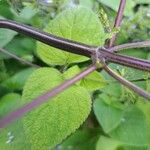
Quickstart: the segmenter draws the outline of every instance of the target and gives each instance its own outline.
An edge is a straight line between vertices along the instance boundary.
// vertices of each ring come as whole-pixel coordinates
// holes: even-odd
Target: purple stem
[[[46,33],[33,28],[26,25],[24,25],[17,23],[14,21],[4,20],[0,20],[0,28],[4,28],[11,29],[29,36],[44,43],[59,49],[62,50],[73,53],[89,57],[91,57],[97,48],[97,47],[84,44],[70,40],[55,36],[51,34]],[[141,67],[140,65],[141,65],[140,58],[138,61],[138,59],[132,61],[131,57],[126,56],[122,59],[118,54],[118,58],[117,58],[117,54],[115,54],[115,58],[113,53],[109,53],[109,56],[107,57],[108,52],[104,51],[103,53],[103,49],[105,50],[107,50],[101,47],[100,49],[101,49],[102,54],[108,61],[121,64],[126,66],[133,67],[138,69],[142,69],[141,68],[144,70],[146,68],[146,70],[149,70],[150,67],[149,64],[146,64],[146,67],[144,67],[143,67],[143,62]],[[118,60],[114,60],[114,59],[119,59],[119,62]],[[127,60],[124,59],[127,58]],[[127,61],[130,60],[129,62]],[[144,62],[146,63],[148,62]],[[139,64],[138,62],[139,61]]]
[[[37,107],[45,102],[49,100],[49,98],[51,98],[55,96],[61,92],[68,88],[79,80],[80,80],[89,74],[96,70],[96,66],[94,65],[92,65],[80,73],[78,74],[74,77],[66,81],[53,89],[49,91],[43,95],[42,95],[37,98],[36,98],[31,102],[18,109],[15,111],[14,111],[6,116],[4,118],[0,119],[0,128],[2,128],[7,127],[5,126],[9,124],[13,121],[22,116],[26,113],[32,110],[32,109]]]
[[[150,41],[144,41],[140,42],[128,43],[116,46],[109,48],[108,49],[109,51],[114,52],[115,52],[125,49],[137,48],[150,47]]]
[[[114,53],[111,52],[106,49],[99,49],[99,53],[100,51],[99,55],[101,58],[101,56],[105,58],[107,62],[108,59],[108,63],[109,62],[115,63],[123,65],[130,67],[131,67],[142,70],[149,71],[150,71],[150,61],[136,58],[128,56],[126,56]]]
[[[32,67],[38,68],[41,67],[37,65],[25,60],[26,59],[23,59],[11,53],[4,49],[0,48],[0,52],[1,52],[8,55],[13,58],[17,60],[23,64],[26,64]]]
[[[130,89],[147,99],[150,100],[150,93],[147,92],[135,85],[129,81],[125,79],[121,76],[120,76],[116,73],[104,63],[104,65],[103,69],[111,76]],[[143,42],[125,44],[113,47],[112,47],[114,43],[116,38],[116,34],[115,34],[110,41],[108,47],[108,51],[112,52],[123,49],[131,48],[146,47],[150,45],[150,43],[149,41]],[[126,0],[121,0],[120,3],[119,9],[117,15],[115,22],[114,28],[115,27],[119,27],[121,24],[122,19],[123,15],[124,8],[125,6]],[[139,59],[135,58],[131,58],[133,59],[131,64],[133,64],[133,62],[135,62],[134,66],[140,64],[142,70],[142,66],[145,67],[145,62],[147,67],[148,70],[146,71],[150,71],[149,65],[150,67],[150,62],[148,61],[143,60],[139,61]],[[117,54],[117,59],[112,58],[112,63],[114,60],[119,62],[120,59],[120,65],[123,60],[126,62],[124,63],[130,63],[127,61],[131,61],[132,60],[126,57],[127,56],[118,55]],[[112,57],[116,57],[114,53],[114,56]],[[108,58],[108,55],[107,56]]]
[[[150,100],[150,93],[147,92],[135,85],[129,81],[125,79],[121,76],[119,75],[111,69],[105,64],[104,70],[110,75],[121,83],[125,86],[137,93],[143,97],[147,99],[145,100]]]
[[[114,28],[116,28],[120,27],[122,20],[125,6],[126,2],[126,0],[120,0],[120,4],[119,7],[115,21],[114,26]],[[112,38],[111,38],[109,42],[108,47],[112,47],[116,39],[116,35],[118,34],[114,34]]]
[[[39,30],[29,26],[17,23],[18,22],[7,20],[0,20],[0,28],[4,28],[13,30],[25,35],[29,36],[41,42],[56,48],[69,52],[77,54],[82,55],[89,57],[91,56],[93,48],[93,46],[91,46],[81,43],[77,42],[67,39],[62,38],[45,32]]]

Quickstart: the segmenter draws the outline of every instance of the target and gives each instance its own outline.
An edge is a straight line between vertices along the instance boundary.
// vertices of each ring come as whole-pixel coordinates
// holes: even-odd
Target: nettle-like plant
[[[55,149],[76,149],[76,144],[83,140],[86,145],[81,145],[79,149],[92,149],[90,143],[98,140],[96,148],[98,150],[135,149],[144,150],[148,149],[150,140],[150,120],[149,111],[150,103],[143,100],[150,100],[149,74],[150,68],[150,61],[123,55],[117,53],[118,51],[126,49],[147,47],[150,46],[150,41],[130,43],[114,46],[116,35],[121,29],[119,29],[122,19],[125,6],[126,0],[120,0],[120,4],[113,29],[109,28],[108,18],[101,6],[99,16],[89,8],[82,6],[77,6],[64,10],[49,23],[43,32],[26,25],[20,24],[16,22],[2,19],[0,22],[0,28],[7,28],[29,36],[37,40],[37,54],[41,60],[51,67],[40,67],[15,56],[1,48],[0,51],[6,53],[12,57],[22,62],[37,68],[30,76],[26,82],[23,91],[21,101],[17,101],[15,95],[10,95],[12,99],[15,97],[11,104],[8,102],[9,96],[0,101],[0,146],[3,149],[26,149],[38,150],[52,149],[59,144],[72,133],[76,133]],[[139,77],[145,70],[144,78],[139,80],[139,84],[144,82],[145,91],[133,83],[125,79],[126,70],[132,73],[139,73]],[[75,132],[87,118],[91,112],[92,104],[93,99],[93,111],[101,127],[100,131],[98,124],[89,117],[87,125],[94,127],[89,131],[79,132]],[[110,67],[115,69],[116,65],[111,66],[109,63],[119,64],[118,72],[113,71]],[[134,82],[139,79],[136,74],[128,79]],[[122,84],[116,83],[113,79],[107,78],[107,73]],[[87,68],[80,63],[87,61],[89,65]],[[88,141],[89,136],[95,140]],[[136,93],[135,95],[132,91]]]

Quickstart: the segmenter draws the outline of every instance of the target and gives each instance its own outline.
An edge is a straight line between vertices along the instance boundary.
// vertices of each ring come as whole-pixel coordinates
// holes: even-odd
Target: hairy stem
[[[119,7],[115,21],[114,26],[114,28],[116,28],[120,27],[122,20],[125,6],[126,2],[126,0],[120,0],[120,4]],[[112,47],[116,39],[116,35],[118,34],[114,34],[112,38],[111,38],[109,42],[108,47]]]
[[[112,52],[115,52],[126,49],[137,48],[150,47],[150,41],[144,41],[140,42],[128,43],[116,46],[109,48],[108,50]]]
[[[1,52],[11,57],[12,58],[16,59],[17,60],[23,64],[26,64],[32,67],[38,68],[41,67],[37,65],[25,60],[26,59],[23,59],[13,54],[2,48],[0,48],[0,52]]]
[[[109,75],[110,75],[121,83],[125,86],[132,90],[141,96],[147,99],[148,100],[150,100],[150,93],[147,92],[140,88],[134,84],[123,78],[123,77],[119,75],[111,69],[106,65],[105,64],[104,69]]]
[[[86,76],[96,70],[96,66],[94,65],[92,65],[85,70],[78,74],[74,77],[68,80],[51,90],[35,99],[31,102],[27,104],[13,112],[4,117],[5,118],[0,119],[0,128],[4,128],[5,126],[9,124],[13,121],[22,116],[26,113],[32,110],[32,109],[37,107],[47,101],[51,98],[55,96],[61,92],[68,88],[72,85]]]

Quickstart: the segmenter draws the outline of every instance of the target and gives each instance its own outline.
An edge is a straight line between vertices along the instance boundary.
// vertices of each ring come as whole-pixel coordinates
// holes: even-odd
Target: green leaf
[[[17,20],[21,21],[22,22],[27,23],[32,20],[32,18],[36,15],[37,11],[37,10],[31,7],[24,7],[19,14],[19,16],[17,16]]]
[[[92,45],[103,45],[105,40],[105,35],[104,30],[101,23],[100,22],[98,16],[90,9],[81,6],[73,8],[69,9],[68,9],[64,11],[54,18],[48,25],[44,30],[45,31],[58,36],[87,44]],[[73,54],[66,52],[61,51],[57,49],[53,48],[39,42],[37,44],[37,53],[40,58],[46,63],[49,64],[60,65],[64,65],[72,63],[82,62],[88,60],[88,58],[83,56]]]
[[[71,67],[67,70],[64,72],[64,77],[65,79],[69,79],[73,77],[82,71],[81,70],[76,64],[75,66]],[[79,80],[79,82],[80,82],[80,81]]]
[[[123,115],[123,111],[122,109],[118,107],[114,104],[110,102],[110,104],[105,102],[104,101],[102,97],[101,96],[101,100],[100,98],[96,100],[95,99],[94,106],[94,112],[97,118],[97,119],[103,128],[103,130],[107,133],[108,133],[116,128],[121,122]],[[106,101],[106,97],[108,100],[109,98],[107,95],[105,98]]]
[[[148,147],[146,146],[123,146],[123,148],[122,146],[123,150],[148,150]],[[119,150],[120,150],[120,149],[119,148]]]
[[[147,59],[150,60],[150,53],[148,53]]]
[[[103,93],[101,97],[94,102],[94,111],[97,118],[105,133],[106,133],[111,137],[114,139],[119,141],[124,144],[132,146],[147,146],[149,142],[150,134],[150,127],[143,112],[137,107],[133,105],[130,105],[126,107],[120,104],[114,100],[112,100],[113,98],[110,99],[110,96],[107,96],[104,94]]]
[[[33,68],[27,68],[29,69],[25,69],[17,73],[8,79],[3,82],[2,81],[2,86],[9,88],[7,89],[13,89],[11,90],[18,89],[22,89],[26,81],[29,76],[35,69]]]
[[[8,44],[14,37],[14,36],[18,34],[14,31],[13,31],[6,29],[0,29],[0,42],[1,40],[0,45],[1,48]]]
[[[30,150],[30,145],[25,137],[22,124],[20,120],[17,120],[3,129],[0,129],[0,146],[1,150]],[[0,99],[0,118],[5,116],[7,114],[18,108],[20,106],[20,102],[21,96],[18,94],[14,93],[10,93],[4,96]]]
[[[8,93],[7,89],[0,85],[0,97],[4,96],[7,92]]]
[[[120,147],[122,144],[118,141],[114,140],[114,139],[102,136],[101,136],[98,141],[96,145],[96,150],[123,150],[125,149],[120,149]]]
[[[16,37],[12,39],[5,47],[5,48],[8,52],[13,53],[13,54],[23,58],[24,57],[28,56],[33,57],[33,54],[32,54],[34,50],[34,48],[36,45],[34,41],[32,39],[26,38],[25,38]],[[8,59],[11,57],[9,56],[1,53],[0,58],[1,59]]]
[[[120,0],[97,0],[107,6],[116,11],[118,11]],[[127,0],[125,9],[125,13],[123,13],[127,16],[129,16],[133,15],[133,10],[132,10],[135,4],[132,0]]]
[[[147,100],[146,102],[144,98],[139,98],[139,99],[136,104],[137,107],[140,108],[145,115],[147,121],[150,127],[150,104]]]
[[[109,66],[113,69],[114,69],[118,72],[125,78],[128,80],[132,81],[133,80],[134,81],[142,79],[148,79],[146,78],[150,77],[150,73],[145,71],[139,70],[132,68],[124,66],[119,65],[117,64],[118,65],[114,64],[110,64]]]
[[[146,34],[147,32],[150,28],[149,24],[150,24],[149,14],[150,6],[145,7],[144,5],[140,5],[140,6],[137,12],[133,14],[135,15],[134,16],[129,18],[124,18],[124,22],[121,27],[120,33],[118,34],[117,43],[121,44],[122,43],[128,43],[128,41],[132,42],[133,41],[145,41],[149,39],[149,34]],[[135,54],[139,56],[137,57],[144,58],[142,57],[147,57],[149,50],[144,49],[142,48],[143,49],[138,49],[132,50],[132,48],[130,54],[133,52]],[[130,50],[124,50],[124,52],[127,51],[127,54]],[[130,34],[127,34],[128,33]]]
[[[134,1],[138,4],[150,4],[150,1],[148,0],[132,0]]]
[[[57,146],[58,149],[61,148],[64,150],[70,150],[68,149],[77,150],[93,150],[95,149],[95,145],[97,140],[100,133],[101,132],[97,129],[84,129],[82,130],[78,130],[72,135],[68,138],[60,145]]]
[[[8,78],[7,70],[5,64],[3,60],[0,60],[0,83]]]
[[[79,0],[79,4],[85,7],[85,6],[91,9],[94,7],[94,2],[96,1],[92,0]]]
[[[0,42],[1,40],[0,45],[1,48],[8,44],[14,37],[16,34],[17,36],[17,32],[7,29],[2,29],[1,27],[0,32]],[[6,19],[4,18],[0,16],[0,19]]]
[[[101,73],[104,78],[105,76],[106,83],[107,81],[107,86],[105,86],[102,90],[102,92],[110,96],[111,97],[115,97],[116,98],[117,96],[118,100],[121,95],[122,97],[122,88],[121,84],[116,81],[116,80],[103,70]]]
[[[134,146],[132,146],[122,145],[124,144],[119,141],[115,140],[115,139],[102,136],[101,136],[98,141],[96,146],[96,150],[147,150],[147,147],[141,146],[136,146],[138,147]]]
[[[119,53],[123,54],[121,55],[126,55],[135,57],[143,59],[147,59],[147,56],[149,51],[145,50],[141,48],[140,49],[136,48],[137,49],[131,49],[121,50]]]
[[[16,105],[19,101],[21,97],[19,94],[14,93],[10,93],[8,94],[3,96],[0,100],[0,118],[6,115],[7,113],[13,111],[11,110],[15,110],[16,107],[17,109],[17,105]]]
[[[150,133],[150,128],[147,123],[146,118],[142,111],[138,108],[135,106],[128,106],[124,111],[124,113],[121,124],[114,130],[109,133],[111,137],[120,141],[125,144],[135,146],[145,146],[149,145]]]
[[[11,11],[9,6],[10,6],[8,3],[8,1],[3,1],[1,0],[0,3],[0,15],[5,17],[6,18],[13,19],[13,15]]]
[[[95,71],[93,72],[87,76],[85,77],[81,80],[80,85],[81,86],[85,88],[89,91],[92,91],[100,89],[104,87],[104,85],[105,87],[107,83],[106,82],[102,75],[97,71]]]
[[[79,81],[77,83],[81,86],[85,88],[89,91],[92,91],[97,90],[104,87],[106,84],[106,82],[100,73],[96,71],[93,72]],[[72,77],[76,75],[83,70],[81,69],[76,65],[77,66],[74,66],[70,68],[66,71],[64,72],[64,76],[66,79],[70,79]]]
[[[10,52],[18,56],[23,57],[27,55],[33,55],[32,53],[34,52],[34,48],[36,45],[34,41],[32,39],[26,38],[15,37],[12,41],[8,44],[7,45],[5,48]],[[5,57],[7,58],[8,57],[9,59],[9,56]]]
[[[50,148],[48,147],[53,147],[60,143],[60,142],[73,132],[84,122],[88,115],[90,111],[91,103],[90,96],[87,91],[83,88],[79,86],[72,86],[51,100],[28,113],[23,119],[24,128],[25,134],[27,138],[31,144],[32,150],[44,150]],[[23,104],[31,101],[38,96],[55,87],[64,81],[63,76],[58,70],[50,68],[42,68],[37,70],[30,76],[25,85],[22,98],[22,102]]]

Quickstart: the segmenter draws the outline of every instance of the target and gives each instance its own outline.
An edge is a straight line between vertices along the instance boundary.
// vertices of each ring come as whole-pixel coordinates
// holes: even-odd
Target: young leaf
[[[103,45],[105,40],[105,35],[104,30],[100,22],[98,17],[92,10],[82,6],[81,6],[73,8],[69,9],[68,9],[64,11],[54,18],[54,20],[50,21],[50,22],[44,30],[45,31],[51,33],[55,35],[69,39],[91,45]],[[88,60],[88,58],[79,55],[71,54],[67,52],[64,52],[54,48],[48,46],[39,42],[37,44],[37,53],[40,58],[46,63],[49,64],[60,65],[64,65],[72,63],[81,62]]]
[[[84,122],[88,115],[90,111],[91,103],[90,97],[87,91],[83,88],[79,86],[72,86],[57,96],[27,114],[23,119],[24,128],[25,134],[27,138],[31,144],[32,150],[44,150],[57,145],[64,139],[78,128]],[[22,102],[23,104],[33,100],[35,98],[58,85],[64,81],[63,76],[58,70],[50,68],[42,68],[37,70],[30,76],[25,85],[22,98]]]

